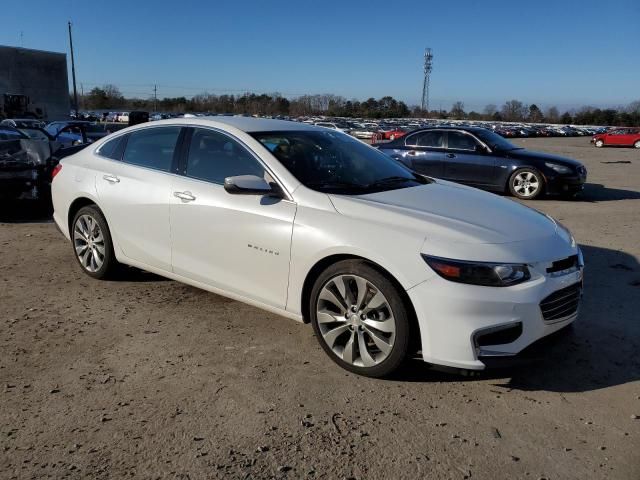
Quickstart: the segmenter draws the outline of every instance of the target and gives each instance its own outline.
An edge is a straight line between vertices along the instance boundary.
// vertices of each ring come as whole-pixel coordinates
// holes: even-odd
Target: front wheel
[[[595,146],[599,148],[600,148],[604,146],[604,144],[603,140],[599,140],[601,139],[595,141]]]
[[[516,170],[511,176],[509,180],[509,191],[517,198],[530,200],[538,197],[544,191],[544,181],[541,173],[534,169],[525,168],[525,169]]]
[[[634,145],[635,148],[640,149],[640,140],[639,140],[635,142]]]
[[[311,322],[318,341],[327,354],[339,365],[349,371],[369,377],[382,377],[388,375],[399,367],[405,358],[409,347],[409,319],[406,307],[396,286],[384,275],[364,261],[348,260],[336,263],[323,272],[315,282],[310,299]]]

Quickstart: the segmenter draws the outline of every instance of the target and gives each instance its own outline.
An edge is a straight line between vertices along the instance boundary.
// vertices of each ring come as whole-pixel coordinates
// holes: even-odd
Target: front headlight
[[[430,267],[441,277],[454,282],[484,286],[503,287],[512,286],[526,281],[532,277],[526,265],[522,264],[507,264],[483,262],[469,262],[430,256],[422,254],[423,258]]]
[[[572,172],[572,170],[568,167],[567,166],[553,163],[547,163],[546,161],[545,165],[549,168],[561,174],[567,174]]]

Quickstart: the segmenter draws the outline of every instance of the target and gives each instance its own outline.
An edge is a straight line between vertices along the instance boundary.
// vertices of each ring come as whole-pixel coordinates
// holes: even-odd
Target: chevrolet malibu
[[[575,321],[582,295],[582,255],[569,231],[552,218],[510,200],[469,187],[420,175],[375,149],[340,132],[294,122],[236,117],[199,118],[160,121],[124,129],[63,160],[53,173],[52,190],[55,222],[71,243],[75,259],[84,273],[99,280],[113,275],[121,264],[133,266],[312,325],[321,347],[340,366],[359,374],[377,377],[390,374],[407,358],[415,355],[434,365],[481,371],[494,357],[511,357],[539,339]]]

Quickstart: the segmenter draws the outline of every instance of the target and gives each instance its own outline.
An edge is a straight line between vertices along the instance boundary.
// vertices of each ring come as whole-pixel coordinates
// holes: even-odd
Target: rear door
[[[181,136],[182,128],[178,126],[162,126],[141,129],[126,135],[121,144],[115,147],[121,151],[108,155],[107,151],[96,164],[99,170],[96,179],[96,187],[101,207],[109,223],[111,232],[123,254],[136,262],[171,272],[171,236],[169,220],[172,186],[178,158],[176,147]],[[101,151],[111,142],[107,142],[98,152],[98,158]]]
[[[402,154],[402,162],[417,172],[434,177],[441,178],[443,175],[443,167],[445,140],[445,132],[441,130],[427,130],[408,135],[404,142],[405,148]]]
[[[486,152],[476,138],[468,132],[451,130],[447,132],[447,147],[444,154],[444,178],[457,182],[478,186],[493,185],[495,181],[496,158],[491,154]]]

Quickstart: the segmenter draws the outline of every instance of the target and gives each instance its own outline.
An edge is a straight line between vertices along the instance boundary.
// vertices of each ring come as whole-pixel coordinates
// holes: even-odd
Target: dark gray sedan
[[[379,146],[380,150],[419,173],[460,183],[495,192],[509,192],[518,198],[533,199],[545,194],[556,194],[572,196],[582,190],[587,176],[586,168],[578,161],[560,156],[530,151],[516,146],[490,130],[477,127],[435,127],[414,131],[396,140]]]

